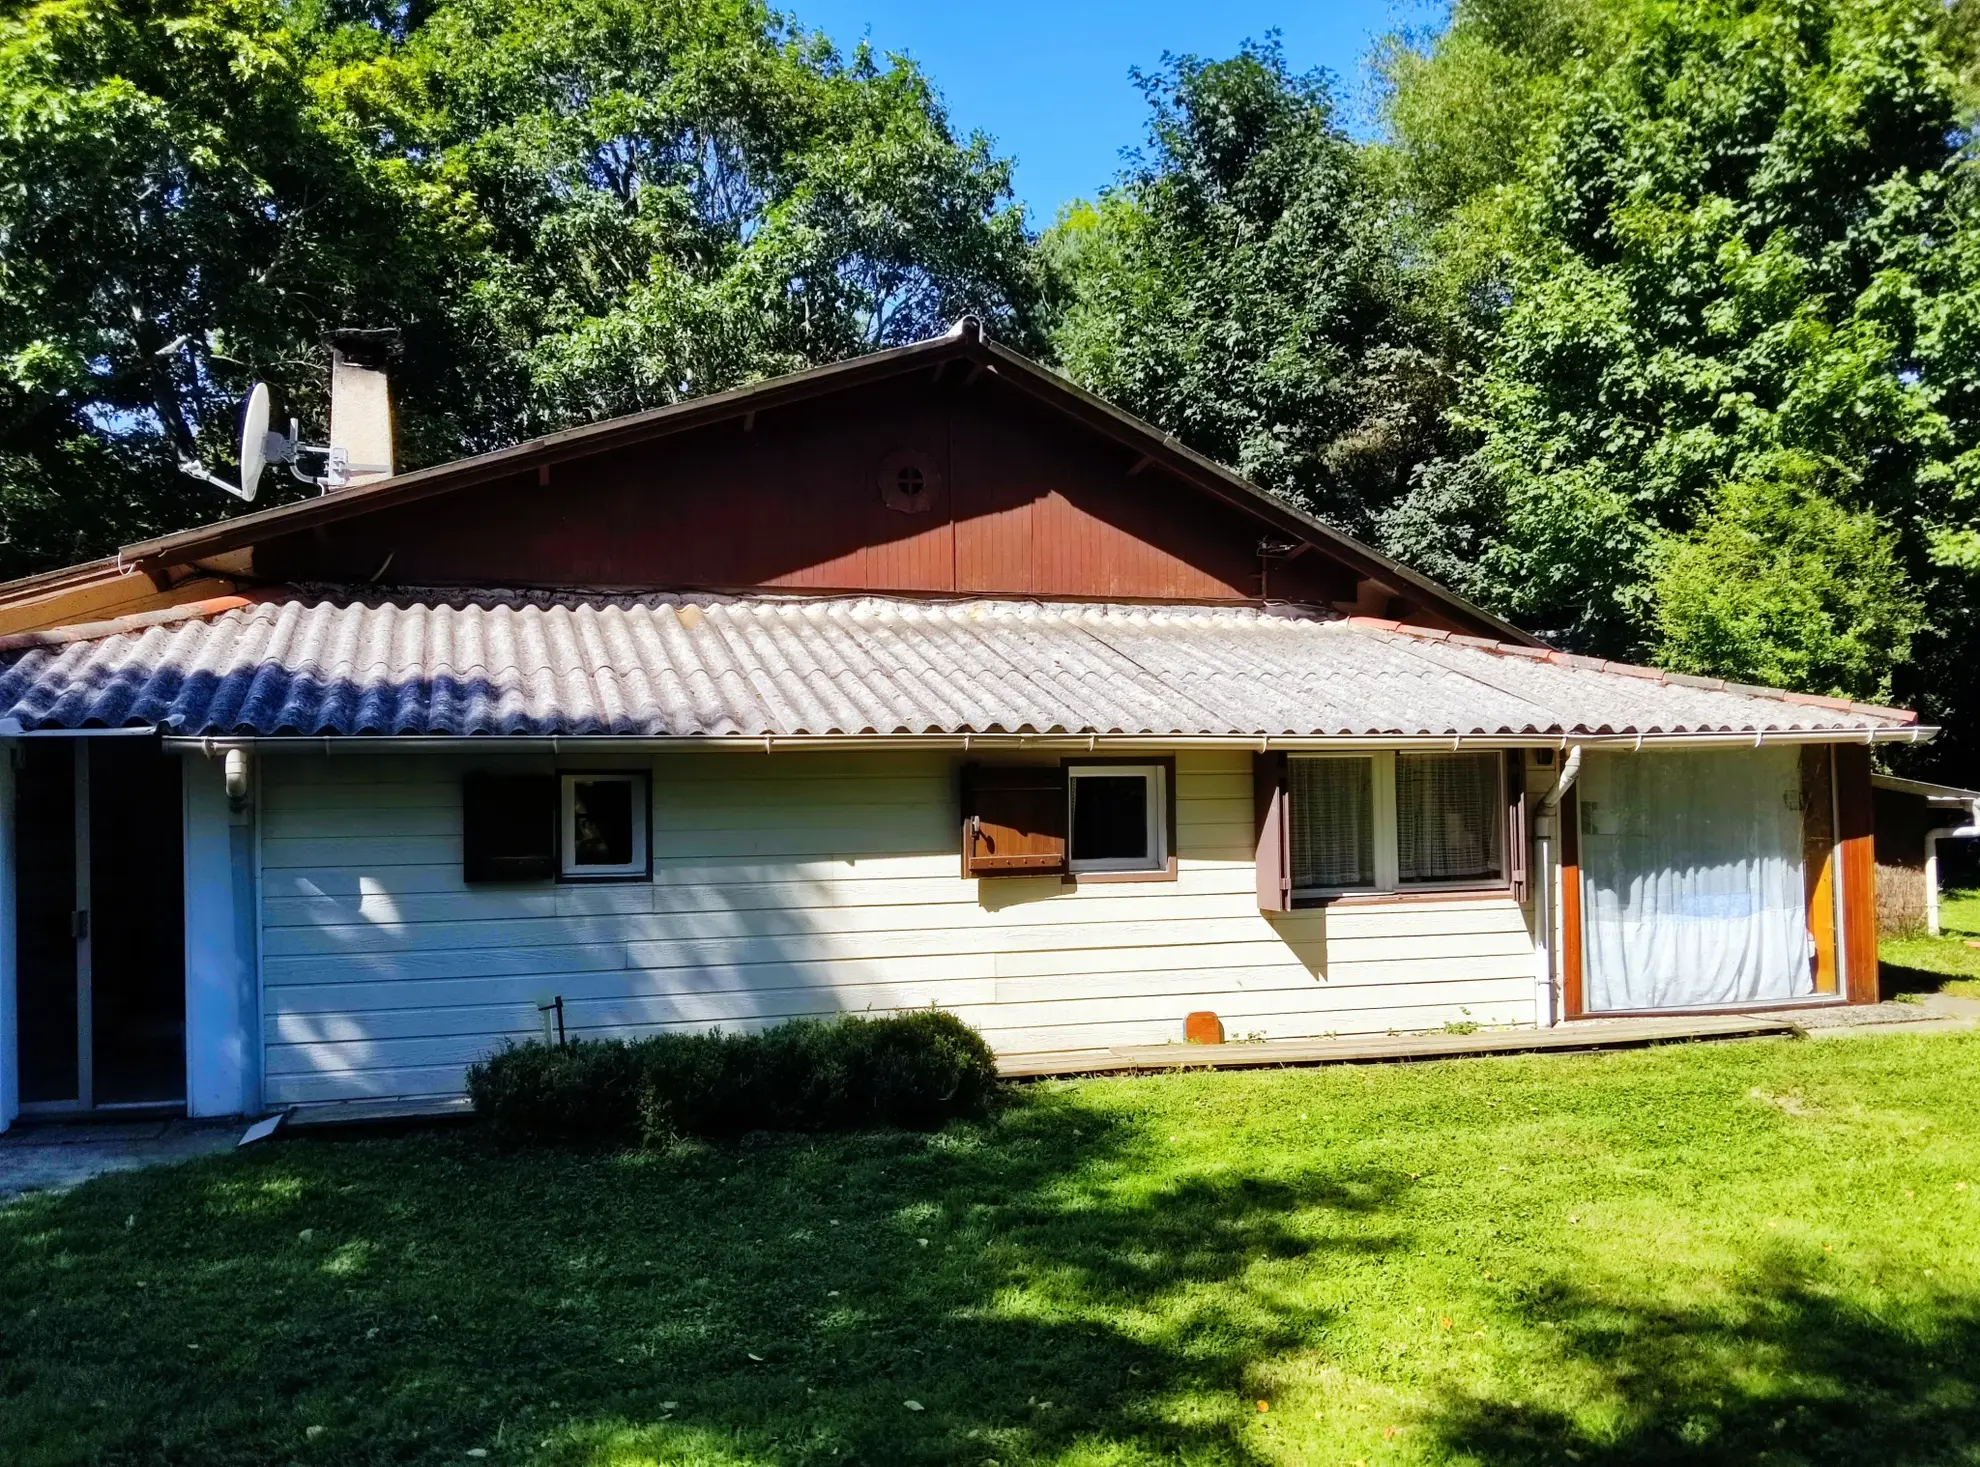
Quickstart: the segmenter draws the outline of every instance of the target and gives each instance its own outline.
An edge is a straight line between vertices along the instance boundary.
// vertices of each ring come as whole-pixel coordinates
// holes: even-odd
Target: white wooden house
[[[964,326],[949,337],[224,521],[0,590],[0,1117],[164,1105],[203,1115],[459,1094],[468,1063],[559,1018],[570,1035],[624,1034],[943,1005],[1010,1053],[1182,1039],[1187,1014],[1213,1011],[1233,1038],[1570,1023],[1590,1015],[1872,1001],[1876,995],[1869,780],[1873,745],[1930,737],[1910,713],[1566,656],[1255,488]]]

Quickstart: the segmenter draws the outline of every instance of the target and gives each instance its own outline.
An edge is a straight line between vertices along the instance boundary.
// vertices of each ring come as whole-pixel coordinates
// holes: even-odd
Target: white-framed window
[[[1093,764],[1067,765],[1068,830],[1068,869],[1073,875],[1162,871],[1167,869],[1167,768],[1160,764]]]
[[[566,772],[560,776],[561,874],[566,879],[621,879],[650,874],[648,781],[644,773]]]
[[[1341,755],[1295,755],[1288,763],[1288,838],[1293,896],[1311,898],[1359,893],[1496,887],[1504,882],[1508,804],[1504,754],[1499,751],[1376,751]]]

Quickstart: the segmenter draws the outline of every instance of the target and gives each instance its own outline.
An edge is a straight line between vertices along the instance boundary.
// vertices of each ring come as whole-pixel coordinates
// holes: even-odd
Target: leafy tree
[[[1596,12],[1552,5],[1573,45],[1534,48],[1460,4],[1449,58],[1436,47],[1397,67],[1392,143],[1472,329],[1479,358],[1452,416],[1468,450],[1423,472],[1383,525],[1391,549],[1435,566],[1491,605],[1580,647],[1862,696],[1901,696],[1943,715],[1969,706],[1976,620],[1973,538],[1980,371],[1980,234],[1956,26],[1932,0],[1613,1]],[[1471,128],[1431,105],[1496,72],[1520,77],[1533,114],[1511,129],[1489,86]],[[1447,162],[1451,138],[1502,138],[1498,183]]]
[[[1159,72],[1136,76],[1153,114],[1146,148],[1100,202],[1069,209],[1044,239],[1043,253],[1058,305],[1052,337],[1060,362],[1073,377],[1296,503],[1351,529],[1364,530],[1438,446],[1448,381],[1408,305],[1410,280],[1390,242],[1383,189],[1339,124],[1324,74],[1291,74],[1275,37],[1222,61],[1169,57]]]
[[[458,188],[475,201],[490,243],[474,297],[512,400],[473,425],[471,439],[506,436],[636,409],[935,333],[967,310],[986,315],[1004,335],[1030,339],[1031,258],[1021,212],[1007,207],[1010,171],[981,136],[958,141],[924,77],[901,60],[882,67],[864,46],[847,59],[749,0],[453,0],[396,44],[380,39],[371,55],[334,73],[357,130],[431,182]]]
[[[1663,537],[1652,562],[1652,602],[1662,664],[1675,670],[1715,674],[1767,685],[1800,688],[1880,688],[1925,622],[1900,560],[1895,535],[1872,510],[1848,511],[1820,492],[1821,470],[1811,463],[1804,476],[1728,483],[1689,533]]]
[[[306,95],[306,56],[277,5],[257,0],[150,4],[76,0],[25,6],[0,19],[0,575],[99,554],[124,538],[213,517],[216,497],[172,470],[174,460],[229,455],[231,397],[249,370],[299,390],[301,372],[321,378],[314,350],[324,328],[363,308],[388,310],[421,300],[420,270],[405,247],[418,207],[388,188],[325,128]]]
[[[0,576],[101,553],[129,537],[213,518],[230,504],[175,472],[174,460],[231,461],[232,401],[257,376],[320,432],[325,336],[349,325],[396,330],[404,359],[395,381],[402,457],[413,465],[928,334],[973,309],[1016,340],[1031,341],[1031,246],[1009,196],[1008,168],[982,138],[956,139],[925,79],[908,63],[834,51],[752,0],[453,0],[407,5],[351,0],[40,0],[0,20],[0,536]]]

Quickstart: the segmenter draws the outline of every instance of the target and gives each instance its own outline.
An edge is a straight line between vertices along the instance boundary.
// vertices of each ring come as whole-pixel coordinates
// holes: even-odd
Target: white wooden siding
[[[561,993],[574,1035],[768,1024],[785,1018],[939,1004],[978,1026],[999,1050],[1020,1051],[1179,1040],[1186,1012],[1216,1010],[1231,1036],[1286,1037],[1421,1030],[1465,1017],[1489,1025],[1531,1021],[1531,945],[1523,913],[1508,897],[1336,907],[1266,920],[1256,910],[1249,755],[1187,752],[1177,756],[1178,881],[1065,886],[1057,877],[966,881],[958,875],[955,762],[946,754],[665,755],[653,761],[655,875],[649,884],[467,888],[460,876],[460,760],[448,756],[269,757],[262,772],[263,999],[268,1103],[458,1092],[466,1064],[511,1040],[541,1034],[537,1003]]]

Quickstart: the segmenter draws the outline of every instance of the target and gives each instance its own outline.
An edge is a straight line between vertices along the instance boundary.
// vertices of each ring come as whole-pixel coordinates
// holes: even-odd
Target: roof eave
[[[1225,734],[935,731],[931,732],[763,733],[653,735],[595,734],[176,734],[154,725],[128,729],[55,729],[25,732],[0,726],[0,736],[54,737],[123,732],[160,733],[168,747],[214,751],[236,746],[301,751],[319,748],[501,753],[646,750],[756,753],[858,747],[912,747],[986,751],[991,749],[1236,748],[1264,751],[1412,748],[1450,749],[1454,742],[1467,749],[1576,748],[1717,748],[1847,743],[1924,743],[1939,734],[1937,727],[1683,730],[1638,733],[1497,733]]]

